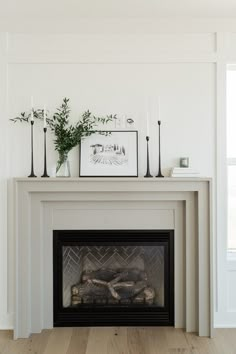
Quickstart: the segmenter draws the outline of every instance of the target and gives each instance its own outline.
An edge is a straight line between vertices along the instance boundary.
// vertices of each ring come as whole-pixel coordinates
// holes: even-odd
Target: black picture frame
[[[138,130],[100,130],[83,139],[80,144],[79,153],[79,177],[138,177]],[[96,155],[93,159],[92,155]]]

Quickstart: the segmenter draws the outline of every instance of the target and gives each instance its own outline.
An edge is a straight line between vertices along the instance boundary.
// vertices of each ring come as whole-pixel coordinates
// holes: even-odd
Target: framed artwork
[[[95,133],[90,136],[83,139],[80,145],[80,177],[138,177],[138,131],[101,131]]]

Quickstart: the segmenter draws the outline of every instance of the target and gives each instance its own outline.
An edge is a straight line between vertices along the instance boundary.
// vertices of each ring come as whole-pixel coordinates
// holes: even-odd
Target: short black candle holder
[[[143,177],[150,178],[148,177],[153,177],[150,172],[149,161],[149,136],[146,136],[147,148],[147,168],[146,175]]]
[[[47,173],[47,155],[46,142],[47,128],[45,127],[43,128],[44,134],[44,172],[42,176],[40,176],[44,178],[46,177],[50,177]]]
[[[158,123],[159,129],[159,166],[158,173],[156,177],[161,178],[165,177],[162,175],[161,168],[161,141],[160,134],[161,126],[161,122],[159,119]]]
[[[34,173],[34,159],[33,144],[33,132],[34,122],[35,121],[31,120],[31,172],[29,176],[27,177],[37,177]]]

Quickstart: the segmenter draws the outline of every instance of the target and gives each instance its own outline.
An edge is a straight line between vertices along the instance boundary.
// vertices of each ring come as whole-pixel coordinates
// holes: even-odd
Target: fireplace
[[[174,326],[174,230],[76,230],[53,230],[53,319],[55,327],[64,326],[101,326],[112,325],[116,326],[127,325],[159,325]]]
[[[75,313],[75,309],[64,309],[62,305],[62,296],[57,289],[57,295],[53,304],[53,230],[119,230],[121,226],[125,230],[131,230],[135,228],[139,230],[174,230],[174,328],[185,328],[187,332],[196,332],[201,336],[212,336],[213,330],[212,265],[212,255],[211,180],[198,178],[185,180],[177,178],[154,179],[136,178],[49,179],[14,179],[15,192],[14,209],[15,251],[14,256],[15,270],[9,280],[14,298],[15,319],[14,328],[14,338],[28,338],[31,333],[38,333],[45,329],[53,328],[54,321],[63,323],[69,312]],[[146,236],[139,238],[137,231],[134,242],[147,240]],[[140,317],[145,318],[145,310],[141,316],[137,315],[136,325]],[[118,320],[118,316],[115,311],[113,318]],[[106,241],[111,242],[111,232]],[[153,237],[152,242],[157,241],[157,237]],[[96,310],[92,308],[93,318]],[[103,241],[98,236],[96,241]],[[54,311],[57,316],[54,320]],[[52,308],[57,304],[57,309]],[[123,241],[119,238],[115,241]],[[155,313],[154,319],[158,318]]]

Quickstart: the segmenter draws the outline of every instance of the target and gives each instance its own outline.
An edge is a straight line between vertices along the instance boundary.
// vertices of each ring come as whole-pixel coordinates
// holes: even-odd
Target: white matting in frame
[[[138,131],[113,131],[105,132],[97,132],[88,137],[84,138],[81,142],[80,147],[80,177],[138,177]]]

